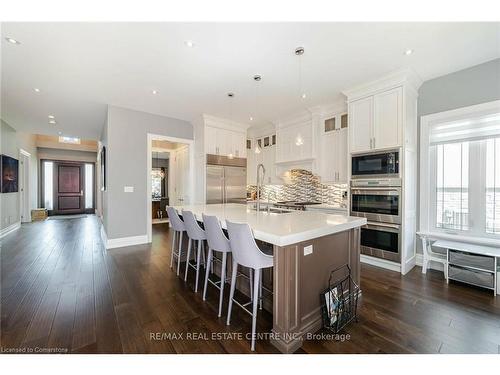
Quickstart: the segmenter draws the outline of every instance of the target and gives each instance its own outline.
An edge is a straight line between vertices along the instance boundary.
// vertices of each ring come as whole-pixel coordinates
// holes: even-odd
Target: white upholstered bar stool
[[[170,206],[166,207],[166,208],[172,230],[173,230],[172,237],[171,259],[170,268],[173,268],[174,256],[177,260],[177,268],[176,272],[178,277],[180,270],[180,260],[182,253],[182,246],[183,234],[186,230],[184,223],[174,208]],[[176,242],[176,235],[178,238],[178,247],[176,252],[175,246]]]
[[[229,239],[225,235],[218,219],[216,216],[210,216],[202,214],[205,231],[209,248],[208,253],[204,287],[203,296],[203,300],[206,300],[207,287],[209,282],[216,287],[220,291],[219,296],[219,304],[218,317],[221,317],[223,300],[224,285],[227,280],[226,278],[227,266],[227,257],[231,250]],[[210,272],[213,267],[213,261],[216,260],[221,262],[221,276],[219,281],[213,281],[209,279]],[[222,262],[214,256],[214,252],[218,252],[222,253]],[[252,276],[251,271],[249,271],[250,291],[252,293]],[[238,276],[247,277],[243,273],[238,273]]]
[[[187,234],[189,238],[186,263],[185,276],[184,280],[187,281],[187,278],[189,267],[192,267],[196,272],[196,277],[194,291],[197,292],[198,286],[199,275],[200,267],[202,260],[202,253],[204,261],[204,242],[207,238],[206,235],[205,230],[201,228],[193,213],[190,211],[183,210],[182,213]],[[190,263],[191,250],[193,241],[198,241],[197,251],[196,250],[195,264]]]
[[[261,294],[260,281],[262,277],[262,269],[273,267],[273,256],[264,254],[259,248],[256,243],[251,229],[248,224],[242,224],[226,221],[227,227],[233,258],[230,295],[227,320],[227,326],[230,322],[231,313],[233,301],[252,316],[252,333],[251,350],[255,351],[255,342],[256,324],[259,296]],[[252,311],[247,310],[245,306],[239,303],[234,298],[234,293],[236,285],[237,268],[240,265],[254,270],[253,285]]]

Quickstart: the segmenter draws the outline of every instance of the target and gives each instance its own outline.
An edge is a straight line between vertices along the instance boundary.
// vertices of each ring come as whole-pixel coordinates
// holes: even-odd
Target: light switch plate
[[[132,186],[124,186],[124,192],[127,193],[133,193],[134,191],[134,187]]]
[[[304,254],[304,256],[309,255],[313,253],[313,245],[308,245],[310,246],[306,246],[303,248]]]

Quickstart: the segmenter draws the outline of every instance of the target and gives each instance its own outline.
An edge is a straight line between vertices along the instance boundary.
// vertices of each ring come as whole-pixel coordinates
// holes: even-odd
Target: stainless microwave
[[[397,178],[400,176],[399,167],[399,150],[393,150],[389,151],[381,151],[362,154],[352,156],[351,165],[351,178],[355,179],[364,178],[362,179],[373,178]]]

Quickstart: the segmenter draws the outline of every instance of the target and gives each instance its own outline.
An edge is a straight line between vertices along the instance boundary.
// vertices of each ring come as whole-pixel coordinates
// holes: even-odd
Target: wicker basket
[[[31,217],[32,221],[42,221],[46,219],[47,219],[48,214],[46,209],[44,208],[37,208],[39,209],[35,209],[31,210]]]

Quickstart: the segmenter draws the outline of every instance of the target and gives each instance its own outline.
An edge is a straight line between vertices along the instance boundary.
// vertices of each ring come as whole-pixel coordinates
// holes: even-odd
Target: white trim
[[[19,187],[19,212],[21,222],[25,222],[27,223],[31,222],[31,210],[30,212],[31,204],[31,155],[32,154],[21,148],[19,150],[19,161],[22,165],[19,171],[20,172],[22,170],[22,177],[20,173],[19,174],[18,178],[21,183]]]
[[[111,249],[116,248],[136,245],[149,243],[151,241],[148,241],[147,235],[138,235],[140,236],[121,237],[123,238],[108,239],[106,245],[106,249]]]
[[[140,243],[145,243],[152,242],[152,216],[151,193],[152,188],[151,183],[152,159],[153,155],[152,150],[152,141],[155,140],[166,141],[185,144],[189,147],[189,201],[185,203],[188,204],[194,202],[195,185],[194,156],[194,140],[155,134],[147,133],[147,162],[146,175],[145,177],[147,182],[146,195],[146,208],[147,228],[146,241]],[[129,245],[121,245],[125,247]],[[134,237],[127,237],[130,238],[136,238]],[[169,174],[171,169],[169,168]],[[142,236],[135,236],[140,237]]]
[[[404,69],[400,69],[373,81],[356,86],[342,92],[348,99],[348,103],[352,101],[360,99],[364,97],[372,95],[400,86],[405,86],[412,89],[418,97],[418,90],[423,82],[422,80],[412,68],[404,68]]]
[[[148,235],[143,235],[126,237],[110,239],[108,239],[103,225],[101,225],[100,231],[101,239],[105,248],[110,249],[123,247],[136,245],[145,244],[149,242],[147,236]]]
[[[104,226],[101,218],[101,222],[100,233],[102,242],[105,248],[107,248],[107,235],[105,231]]]
[[[361,263],[364,263],[368,264],[382,268],[398,272],[401,272],[401,265],[397,263],[383,259],[373,257],[366,255],[362,254],[361,253],[360,258]]]
[[[500,100],[496,100],[490,102],[469,106],[447,111],[421,116],[420,121],[420,159],[420,180],[419,231],[425,233],[432,231],[431,235],[442,238],[451,239],[468,242],[477,242],[471,239],[472,235],[476,237],[478,242],[486,244],[500,244],[500,241],[493,236],[481,232],[481,236],[477,230],[482,226],[476,222],[476,230],[469,230],[470,235],[463,233],[451,234],[443,230],[443,232],[433,226],[435,220],[433,215],[432,208],[435,197],[431,193],[433,189],[432,180],[430,176],[436,173],[435,168],[431,163],[429,132],[431,126],[437,123],[445,122],[476,115],[483,113],[487,113],[500,110]],[[481,209],[478,205],[469,203],[471,208]],[[471,173],[471,167],[468,172]]]
[[[2,238],[15,231],[21,228],[21,222],[19,221],[1,230],[0,231],[0,238]]]

